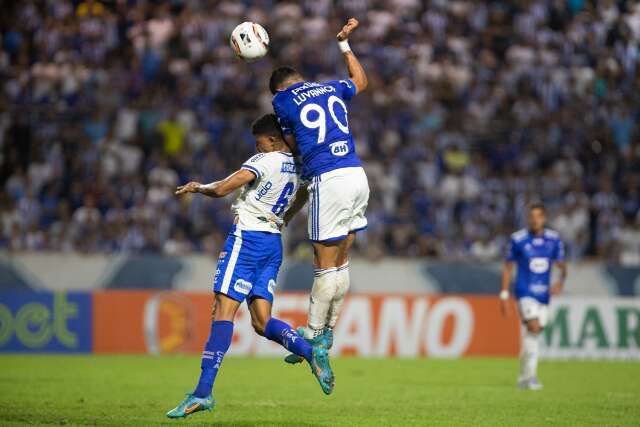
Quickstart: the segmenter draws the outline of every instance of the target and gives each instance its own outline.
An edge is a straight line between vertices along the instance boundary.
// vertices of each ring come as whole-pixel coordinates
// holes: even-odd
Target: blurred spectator
[[[359,239],[361,252],[372,257],[387,255],[491,260],[499,258],[508,234],[524,224],[524,204],[541,199],[549,208],[551,224],[563,235],[572,258],[595,256],[626,263],[637,263],[640,198],[640,103],[636,94],[640,91],[640,5],[632,1],[435,1],[399,0],[230,2],[222,0],[162,1],[35,0],[9,3],[2,10],[0,56],[0,245],[11,250],[162,251],[171,254],[217,250],[231,221],[227,200],[172,197],[175,185],[190,180],[213,181],[236,169],[255,149],[248,127],[254,118],[271,109],[267,81],[272,67],[291,63],[310,79],[342,78],[347,73],[333,36],[349,16],[357,16],[362,24],[351,42],[369,74],[370,88],[352,102],[350,122],[370,180],[369,231]],[[249,65],[237,59],[227,44],[232,27],[245,20],[258,20],[268,29],[272,42],[269,57]],[[307,246],[305,213],[286,230],[290,254]]]

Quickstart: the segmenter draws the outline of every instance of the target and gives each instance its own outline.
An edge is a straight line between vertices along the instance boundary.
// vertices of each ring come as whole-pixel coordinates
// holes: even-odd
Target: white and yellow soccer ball
[[[230,45],[238,57],[248,62],[254,61],[266,55],[268,51],[269,41],[269,37],[267,31],[259,24],[251,22],[244,22],[235,27],[230,36]]]

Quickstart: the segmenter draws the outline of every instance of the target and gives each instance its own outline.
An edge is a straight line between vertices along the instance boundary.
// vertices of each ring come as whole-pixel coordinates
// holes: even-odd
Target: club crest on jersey
[[[237,279],[234,285],[234,289],[235,291],[244,295],[248,295],[251,290],[253,286],[251,282],[246,281],[242,279]]]
[[[344,156],[349,153],[349,148],[347,142],[348,141],[340,141],[330,144],[330,148],[331,152],[334,156],[340,156],[338,157]]]
[[[530,291],[535,294],[543,294],[547,292],[548,286],[547,286],[543,284],[534,284],[529,287],[529,289]]]

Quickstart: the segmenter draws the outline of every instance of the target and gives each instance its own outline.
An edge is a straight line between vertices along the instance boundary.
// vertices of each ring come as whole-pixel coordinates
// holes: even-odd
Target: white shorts
[[[540,326],[543,327],[547,324],[548,318],[548,305],[541,303],[534,298],[528,297],[523,297],[518,300],[518,307],[521,317],[523,321],[527,321],[535,319],[538,319]]]
[[[341,240],[347,237],[349,233],[364,230],[367,226],[367,220],[365,214],[369,197],[369,188],[367,178],[363,168],[359,167],[337,169],[314,177],[308,187],[309,195],[308,208],[309,212],[308,231],[310,240],[318,242],[325,242]]]

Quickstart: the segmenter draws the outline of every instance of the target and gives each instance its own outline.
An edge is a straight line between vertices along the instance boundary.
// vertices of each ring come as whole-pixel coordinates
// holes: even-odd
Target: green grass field
[[[169,420],[164,417],[165,412],[175,406],[193,386],[199,371],[199,358],[188,356],[162,357],[140,356],[38,356],[12,355],[0,357],[0,426],[34,425],[93,425],[134,426],[157,425],[280,426],[428,425],[511,426],[548,425],[640,426],[640,363],[571,361],[542,363],[539,374],[546,387],[542,392],[520,391],[514,387],[517,364],[515,359],[409,360],[342,358],[333,361],[337,378],[335,392],[329,397],[324,396],[306,366],[287,366],[277,359],[226,358],[215,389],[216,409],[212,413],[200,412],[185,420]]]

